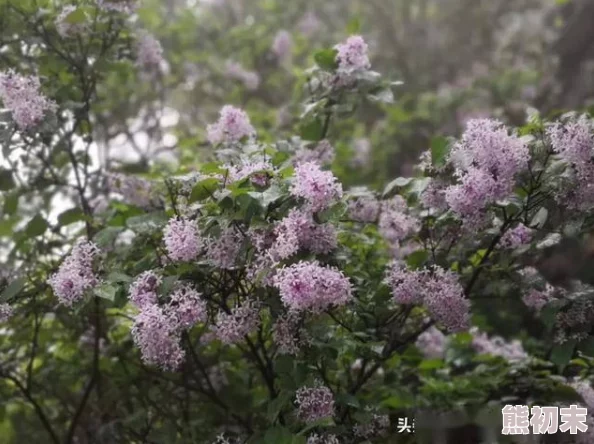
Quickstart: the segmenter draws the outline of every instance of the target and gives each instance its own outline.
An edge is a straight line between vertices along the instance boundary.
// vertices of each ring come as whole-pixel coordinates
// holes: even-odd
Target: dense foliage
[[[0,0],[0,143],[0,442],[74,443],[415,443],[452,433],[451,442],[478,442],[500,432],[501,407],[506,404],[555,405],[583,404],[594,410],[591,380],[594,369],[594,277],[590,266],[594,200],[594,122],[585,109],[548,115],[526,105],[527,88],[536,88],[545,67],[555,65],[542,52],[552,27],[544,18],[538,22],[547,32],[534,32],[534,52],[514,49],[513,38],[501,39],[499,24],[509,19],[507,11],[479,2],[467,12],[485,20],[480,48],[472,48],[464,35],[448,34],[447,45],[460,45],[460,51],[429,74],[443,47],[424,35],[406,47],[385,9],[397,8],[408,29],[451,30],[449,2],[330,2],[323,6],[267,1],[138,4],[133,0],[104,0],[73,2]],[[517,15],[557,14],[547,2],[516,3]],[[465,424],[481,425],[483,437],[461,438],[450,430]],[[594,416],[590,411],[588,433],[566,436],[567,442],[593,442]],[[398,430],[402,418],[415,418],[414,434]],[[510,47],[518,63],[504,71]],[[375,29],[365,32],[364,22],[380,18]],[[351,16],[343,24],[340,7]]]

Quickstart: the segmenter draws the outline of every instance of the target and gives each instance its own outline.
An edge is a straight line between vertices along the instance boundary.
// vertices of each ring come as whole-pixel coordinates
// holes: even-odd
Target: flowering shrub
[[[10,216],[22,204],[23,222],[2,244],[10,271],[0,282],[0,392],[9,399],[20,399],[34,411],[37,442],[167,442],[334,443],[395,442],[397,418],[427,412],[462,409],[473,412],[487,405],[574,402],[592,404],[588,383],[593,365],[594,290],[586,267],[562,274],[550,262],[566,238],[582,239],[592,228],[591,180],[593,171],[594,129],[590,116],[569,114],[551,123],[535,113],[523,126],[513,129],[494,119],[470,119],[461,138],[431,145],[408,177],[398,177],[381,190],[345,187],[331,168],[336,156],[332,134],[356,108],[378,103],[388,108],[394,104],[394,84],[373,70],[366,38],[356,34],[313,54],[314,66],[304,75],[303,107],[291,135],[277,134],[236,105],[222,103],[218,118],[202,121],[195,141],[208,147],[208,161],[153,162],[138,178],[131,164],[120,171],[93,155],[101,134],[103,83],[112,71],[157,83],[168,58],[156,37],[129,27],[136,2],[116,0],[67,6],[55,12],[55,21],[30,17],[57,71],[47,68],[44,77],[31,76],[21,46],[10,49],[15,68],[0,74],[0,99],[6,110],[0,127],[4,161],[0,169],[3,210]],[[518,311],[541,320],[537,331],[523,331],[520,339],[503,337],[489,325],[491,306],[512,298]],[[270,49],[279,61],[290,61],[294,43],[288,31],[279,31]],[[259,88],[240,65],[230,63],[226,75],[245,82],[248,90]],[[68,203],[59,213],[36,200]],[[56,345],[75,338],[78,346],[72,350]],[[369,148],[359,141],[358,164]],[[580,258],[587,261],[589,252],[578,247]]]

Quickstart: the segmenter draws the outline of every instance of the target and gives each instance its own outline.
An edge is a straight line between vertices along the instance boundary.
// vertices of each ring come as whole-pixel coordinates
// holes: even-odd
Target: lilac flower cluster
[[[322,435],[318,435],[316,432],[308,437],[306,444],[340,444],[340,442],[336,435],[332,434]]]
[[[558,123],[547,130],[553,150],[571,167],[572,179],[570,189],[565,193],[561,193],[560,198],[571,207],[582,208],[590,207],[594,202],[594,164],[593,160],[594,152],[594,135],[592,122],[585,114],[564,124]]]
[[[318,383],[315,387],[302,387],[297,390],[296,395],[296,403],[298,407],[298,415],[299,419],[307,423],[311,423],[321,419],[333,417],[335,413],[334,406],[334,396],[330,389]]]
[[[368,46],[362,37],[358,35],[347,37],[346,41],[335,46],[337,53],[336,60],[338,64],[338,69],[340,74],[350,75],[354,73],[364,71],[369,69],[371,67],[368,54]]]
[[[169,257],[175,261],[190,261],[196,258],[202,247],[202,240],[196,222],[188,219],[175,217],[170,219],[164,230],[164,242]]]
[[[390,287],[396,302],[402,304],[424,304],[432,318],[443,325],[448,331],[458,331],[467,329],[469,325],[469,318],[470,302],[464,296],[464,291],[458,280],[457,275],[450,271],[436,266],[432,269],[410,270],[395,261],[387,271],[386,282]]]
[[[499,356],[510,362],[518,362],[528,359],[528,355],[524,350],[522,344],[519,340],[515,340],[510,343],[506,342],[503,338],[496,336],[489,338],[484,332],[480,332],[475,326],[470,331],[473,337],[472,340],[472,345],[476,352],[482,354],[489,354],[495,356]]]
[[[266,253],[275,261],[279,261],[288,258],[296,253],[301,249],[308,250],[317,254],[326,254],[337,248],[337,239],[334,227],[330,224],[319,224],[315,223],[310,213],[299,209],[292,209],[284,219],[277,223],[274,229],[274,239]]]
[[[216,123],[207,125],[207,136],[210,143],[216,145],[223,143],[233,143],[238,142],[245,137],[250,137],[255,134],[255,130],[251,124],[248,116],[244,111],[230,105],[226,105],[221,109],[219,119]]]
[[[270,172],[274,171],[273,165],[267,160],[249,160],[243,159],[240,165],[233,165],[228,168],[228,175],[227,180],[230,182],[237,182],[249,177],[252,183],[258,186],[264,187],[268,185]]]
[[[307,332],[301,327],[301,318],[298,313],[291,311],[279,317],[273,325],[273,339],[275,344],[277,345],[279,354],[293,355],[297,355],[302,346],[308,342]]]
[[[125,13],[129,14],[135,11],[138,7],[138,0],[96,0],[98,7],[106,11],[111,11]]]
[[[389,431],[390,425],[390,420],[388,415],[383,415],[373,414],[370,421],[364,424],[356,424],[353,428],[353,432],[355,436],[368,440],[373,437],[384,436]]]
[[[381,208],[381,203],[374,197],[370,196],[368,197],[361,197],[350,201],[348,205],[348,213],[350,218],[355,221],[365,223],[372,223],[378,220]]]
[[[87,23],[73,23],[69,22],[69,15],[78,10],[75,5],[65,5],[62,9],[56,18],[55,22],[56,28],[61,37],[65,38],[73,36],[79,34],[84,33],[88,28]]]
[[[515,176],[526,167],[529,159],[529,152],[526,143],[515,135],[510,135],[506,127],[498,121],[487,119],[477,119],[468,121],[467,127],[460,141],[455,145],[450,154],[450,162],[454,167],[461,183],[448,187],[445,191],[446,200],[452,210],[467,224],[478,224],[481,220],[481,214],[489,204],[505,198],[512,192]]]
[[[181,346],[177,325],[165,312],[162,308],[155,304],[151,304],[144,307],[136,317],[132,329],[132,335],[135,342],[141,351],[142,359],[147,365],[155,365],[167,370],[173,370],[177,369],[184,359],[185,353]]]
[[[316,261],[309,262],[301,261],[290,266],[281,268],[274,277],[274,286],[279,290],[282,302],[291,310],[300,311],[304,310],[321,311],[331,306],[340,306],[349,302],[352,297],[352,288],[348,279],[342,272],[335,268],[323,267]]]
[[[140,274],[131,285],[129,291],[129,299],[137,308],[141,309],[146,306],[149,305],[157,304],[158,300],[158,293],[157,295],[158,288],[162,282],[162,277],[158,274],[151,270],[148,270]]]
[[[291,55],[293,43],[291,35],[288,31],[284,30],[280,30],[275,36],[271,49],[277,58],[282,61],[287,60]]]
[[[256,90],[260,83],[260,76],[255,72],[246,70],[242,65],[236,62],[231,61],[227,61],[225,68],[225,73],[228,78],[237,80],[243,83],[245,87],[249,90]]]
[[[208,259],[213,265],[223,269],[231,269],[235,266],[236,260],[242,246],[242,236],[237,230],[232,227],[225,228],[218,238],[209,238],[207,245],[207,250],[206,254]]]
[[[11,111],[13,119],[21,130],[26,130],[34,126],[40,122],[47,111],[54,111],[56,108],[56,104],[41,94],[39,90],[41,86],[39,78],[34,76],[25,76],[17,74],[12,70],[0,74],[0,99],[5,107]]]
[[[327,208],[342,197],[342,186],[331,172],[321,170],[318,164],[311,162],[306,162],[299,165],[295,168],[295,180],[291,188],[291,195],[305,199],[314,212],[322,210]]]
[[[85,292],[95,287],[99,282],[98,278],[93,270],[93,263],[99,252],[99,250],[94,243],[80,239],[73,248],[70,254],[66,257],[56,273],[49,278],[48,282],[61,303],[69,307],[83,298]]]
[[[505,233],[501,238],[499,244],[502,248],[511,249],[519,247],[523,245],[529,244],[532,240],[533,230],[520,223],[515,227],[505,232]]]
[[[440,330],[433,326],[432,326],[424,332],[417,338],[416,345],[426,358],[431,359],[440,359],[444,357],[446,345],[447,345],[447,338]]]
[[[211,330],[219,340],[226,344],[230,345],[242,341],[244,337],[258,328],[261,322],[260,313],[260,305],[258,301],[248,300],[232,309],[229,313],[222,311],[218,313],[215,324],[211,326]]]
[[[147,32],[144,31],[139,34],[137,45],[137,64],[141,67],[147,69],[155,69],[160,67],[164,60],[163,55],[163,49],[159,41],[154,36]]]
[[[395,251],[400,245],[400,242],[415,232],[419,229],[419,221],[406,213],[407,209],[406,201],[401,196],[397,195],[388,201],[383,202],[379,218],[378,227],[381,234]]]
[[[448,209],[448,204],[446,201],[445,191],[446,189],[443,183],[434,178],[432,178],[423,192],[421,193],[420,200],[422,204],[425,208],[431,209],[435,209],[441,211]]]
[[[149,365],[155,365],[168,370],[176,370],[183,361],[185,354],[181,346],[181,333],[190,328],[198,322],[205,322],[207,317],[207,307],[199,292],[187,285],[178,286],[171,294],[168,303],[162,307],[158,305],[156,290],[160,280],[155,278],[156,274],[152,272],[145,272],[137,278],[130,288],[130,298],[140,310],[139,314],[135,317],[132,329],[132,335],[136,345],[140,348],[143,361]]]
[[[312,149],[305,147],[300,148],[295,154],[292,164],[297,165],[308,162],[314,162],[320,165],[328,165],[332,164],[335,158],[335,150],[328,140],[322,140]]]
[[[545,289],[541,290],[534,288],[530,289],[523,295],[522,300],[527,307],[539,312],[547,303],[553,299],[553,295],[555,291],[555,288],[549,284],[546,284]]]
[[[6,322],[13,315],[14,311],[12,307],[8,304],[7,303],[3,303],[1,304],[0,305],[0,322]]]
[[[129,176],[118,173],[107,173],[106,176],[108,189],[113,192],[117,193],[122,196],[125,202],[142,208],[151,208],[157,206],[157,198],[154,192],[152,183],[150,181],[134,176]]]

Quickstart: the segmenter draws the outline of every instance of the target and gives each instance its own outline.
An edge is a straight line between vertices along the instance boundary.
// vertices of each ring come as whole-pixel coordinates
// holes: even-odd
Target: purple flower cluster
[[[340,442],[336,435],[332,434],[322,435],[318,435],[316,432],[308,437],[306,444],[340,444]]]
[[[419,229],[419,221],[406,213],[407,209],[406,201],[401,196],[397,195],[390,200],[383,202],[379,218],[378,227],[380,233],[393,249],[395,250],[400,246],[400,242],[415,232]]]
[[[370,421],[364,424],[356,424],[353,428],[353,432],[355,436],[368,440],[374,437],[383,436],[389,431],[390,425],[390,420],[388,415],[383,415],[373,414]]]
[[[361,197],[350,201],[348,205],[348,213],[350,218],[355,221],[365,223],[372,223],[378,220],[381,208],[381,203],[374,197],[370,196],[368,197]]]
[[[75,303],[81,300],[85,293],[97,285],[99,281],[93,270],[93,263],[99,252],[98,248],[91,242],[84,240],[79,240],[73,248],[70,254],[66,257],[56,273],[49,278],[48,282],[61,303],[70,307]]]
[[[62,9],[56,18],[55,24],[57,30],[61,37],[65,38],[73,36],[79,34],[83,33],[87,30],[88,26],[86,23],[72,23],[68,21],[69,15],[78,10],[75,5],[65,5]]]
[[[424,332],[417,338],[416,345],[426,358],[431,359],[440,359],[444,357],[445,352],[445,348],[447,344],[447,338],[440,330],[433,326],[432,326]]]
[[[580,208],[590,207],[594,201],[594,164],[593,160],[594,152],[594,135],[592,122],[585,114],[564,124],[558,123],[547,130],[553,149],[571,168],[573,175],[570,188],[565,195],[559,196],[570,206]]]
[[[296,395],[296,402],[298,409],[298,415],[299,419],[307,423],[311,423],[321,419],[333,417],[335,413],[334,406],[334,396],[330,389],[318,383],[315,387],[302,387],[297,390]]]
[[[387,271],[386,282],[390,287],[396,302],[402,304],[424,304],[432,318],[441,324],[449,331],[459,331],[467,329],[470,321],[469,317],[470,303],[464,296],[464,291],[458,280],[457,275],[450,271],[436,266],[432,269],[414,270],[409,270],[399,263],[395,262]]]
[[[311,214],[305,211],[298,209],[292,209],[284,219],[277,223],[274,229],[274,238],[267,252],[273,261],[279,261],[288,258],[302,249],[318,254],[326,254],[337,248],[337,239],[334,227],[330,224],[317,224],[313,219]]]
[[[213,265],[223,269],[231,269],[235,266],[236,260],[242,246],[242,238],[240,233],[232,227],[225,228],[218,238],[209,238],[207,245],[207,258]]]
[[[164,230],[164,242],[169,257],[175,261],[190,261],[196,258],[202,247],[202,240],[196,222],[188,219],[175,217],[170,219]]]
[[[147,69],[155,69],[160,67],[164,60],[163,55],[163,49],[159,41],[154,36],[147,32],[144,31],[139,34],[137,45],[137,64],[141,67]]]
[[[176,370],[183,360],[185,354],[181,346],[181,333],[190,328],[198,322],[205,322],[207,317],[207,307],[205,302],[197,291],[187,285],[178,286],[171,294],[168,303],[162,307],[158,305],[156,290],[160,280],[154,272],[148,271],[140,275],[130,287],[130,298],[140,310],[139,314],[135,317],[132,329],[132,335],[136,345],[140,348],[143,361],[149,365],[156,365],[168,370]]]
[[[488,205],[505,198],[512,192],[515,176],[527,166],[529,158],[529,151],[525,142],[515,135],[510,135],[506,127],[498,121],[489,119],[478,119],[468,121],[467,127],[461,139],[451,151],[449,160],[455,168],[460,183],[447,188],[445,192],[446,200],[452,210],[466,223],[475,224],[480,222],[481,214]]]
[[[271,49],[277,58],[282,61],[286,60],[290,58],[292,49],[293,43],[291,35],[288,31],[284,30],[280,30],[275,36]]]
[[[233,165],[228,168],[228,173],[227,182],[237,182],[249,177],[252,183],[258,186],[264,187],[268,185],[269,181],[269,175],[274,169],[273,165],[267,160],[242,160],[241,165]]]
[[[480,354],[489,354],[495,356],[499,356],[510,362],[515,362],[527,360],[528,356],[523,348],[522,344],[519,340],[515,340],[510,343],[506,342],[503,338],[496,336],[489,338],[484,332],[480,332],[475,326],[470,331],[473,337],[472,340],[472,345],[476,352]]]
[[[515,227],[505,232],[505,233],[501,238],[499,245],[503,248],[510,249],[516,248],[530,243],[532,239],[533,230],[520,223]]]
[[[222,311],[218,313],[215,324],[211,326],[211,330],[219,340],[226,344],[230,345],[242,341],[244,337],[258,328],[261,322],[260,313],[260,305],[258,301],[248,300],[233,309],[229,313]]]
[[[299,165],[295,168],[295,180],[291,188],[291,194],[297,197],[300,197],[306,200],[314,212],[322,210],[327,208],[342,197],[342,186],[331,172],[321,170],[320,166],[313,162],[306,162]]]
[[[136,317],[132,329],[132,335],[135,342],[141,351],[142,359],[147,365],[155,365],[167,370],[176,370],[183,361],[185,353],[181,346],[179,334],[178,326],[166,312],[156,304],[152,304],[144,307]]]
[[[245,87],[249,90],[256,90],[260,83],[260,76],[255,72],[246,70],[242,65],[236,62],[231,61],[227,61],[225,68],[225,73],[228,78],[237,80],[243,83]]]
[[[301,261],[290,266],[281,268],[274,277],[274,286],[279,290],[282,302],[291,310],[299,311],[304,310],[321,311],[331,306],[340,306],[349,302],[352,298],[352,288],[348,279],[342,272],[335,268],[323,267],[316,261],[309,262]]]
[[[149,305],[157,304],[158,300],[158,293],[157,295],[158,288],[162,282],[162,277],[158,274],[151,270],[148,270],[139,275],[131,285],[129,291],[129,299],[137,308],[141,309],[146,306]]]
[[[0,74],[0,99],[5,107],[11,111],[13,119],[21,130],[26,130],[34,126],[40,122],[47,111],[52,111],[56,109],[56,104],[41,94],[39,90],[41,85],[38,77],[32,76],[25,76],[17,74],[12,70]]]
[[[125,202],[142,208],[151,208],[157,205],[157,199],[153,190],[153,186],[150,181],[134,176],[129,176],[118,173],[107,173],[106,176],[108,189],[113,192],[120,194],[123,198]]]
[[[138,7],[138,0],[96,0],[98,7],[106,11],[111,11],[125,13],[129,14],[135,11]]]
[[[210,143],[216,145],[223,143],[233,143],[238,142],[245,137],[249,137],[255,135],[255,130],[251,124],[248,116],[244,111],[230,105],[226,105],[221,109],[219,119],[216,123],[207,125],[207,136]]]
[[[13,315],[14,311],[12,307],[8,304],[7,303],[3,303],[1,304],[0,305],[0,322],[6,322]]]
[[[297,165],[308,162],[314,162],[320,165],[328,165],[332,164],[335,158],[335,150],[328,140],[322,140],[312,149],[305,147],[301,147],[295,154],[292,164]]]
[[[540,290],[533,288],[529,290],[523,295],[522,300],[527,307],[539,312],[547,303],[553,299],[553,295],[555,291],[555,288],[549,284],[546,284],[545,290]]]
[[[444,184],[440,183],[437,179],[432,178],[423,192],[421,193],[420,200],[422,204],[425,208],[431,209],[435,209],[441,211],[448,209],[448,204],[446,201]]]
[[[306,336],[306,332],[301,326],[301,318],[297,312],[290,311],[277,319],[273,326],[273,339],[275,344],[277,345],[279,354],[296,355],[304,344],[308,343],[308,337]]]
[[[338,69],[340,73],[349,75],[358,72],[367,70],[371,67],[368,54],[368,46],[362,37],[358,35],[347,37],[346,41],[335,46],[337,53],[336,60],[338,64]]]

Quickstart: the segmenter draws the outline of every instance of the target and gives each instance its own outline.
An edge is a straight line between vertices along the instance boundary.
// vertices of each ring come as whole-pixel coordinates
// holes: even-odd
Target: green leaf
[[[0,168],[0,191],[6,191],[12,189],[15,185],[15,184],[11,170]]]
[[[106,278],[108,282],[117,283],[127,283],[132,282],[133,278],[123,273],[117,271],[113,271],[108,274]]]
[[[99,286],[94,289],[94,294],[99,297],[112,301],[114,301],[116,292],[117,292],[117,288],[109,283],[106,282]]]
[[[220,183],[218,179],[214,178],[207,178],[196,183],[193,188],[188,202],[192,203],[197,201],[201,201],[211,196],[218,188]]]
[[[346,33],[350,35],[359,34],[361,31],[361,25],[359,17],[356,16],[351,19],[347,24],[346,29]]]
[[[532,220],[530,224],[533,227],[539,228],[543,228],[547,220],[548,216],[548,211],[545,207],[541,207],[535,215]]]
[[[336,49],[325,49],[319,51],[314,54],[314,59],[317,65],[322,69],[331,71],[335,70],[338,66],[336,59],[338,53]]]
[[[566,366],[572,358],[574,351],[576,347],[576,340],[569,340],[562,344],[556,345],[552,348],[550,356],[550,361],[562,368]]]
[[[26,282],[26,278],[18,278],[11,282],[4,290],[0,296],[0,302],[4,302],[12,298],[18,294],[23,289]]]
[[[301,126],[300,131],[300,137],[305,140],[314,141],[320,141],[323,137],[323,125],[322,121],[318,118],[310,121]]]
[[[94,241],[96,245],[100,248],[102,248],[113,245],[118,236],[125,229],[121,227],[107,227],[98,232],[94,237]]]
[[[418,269],[422,267],[427,260],[429,256],[429,252],[426,250],[417,250],[410,254],[406,258],[406,262],[409,268],[413,269]]]
[[[30,237],[34,237],[42,235],[48,227],[47,221],[39,214],[32,218],[27,225],[25,229],[25,233]]]
[[[386,185],[383,192],[383,197],[385,197],[389,195],[393,192],[395,188],[398,188],[405,187],[410,184],[413,179],[413,178],[398,177]]]
[[[431,153],[432,165],[436,167],[440,167],[445,165],[450,148],[450,144],[448,139],[442,136],[438,136],[431,139]]]
[[[14,193],[6,193],[5,197],[2,210],[5,214],[9,215],[13,215],[16,211],[18,207],[19,199],[19,195],[13,192]]]
[[[139,233],[149,233],[158,230],[162,229],[166,224],[168,219],[164,212],[158,211],[160,212],[155,212],[138,216],[131,217],[127,219],[126,223],[128,227],[133,231]]]
[[[372,101],[372,102],[390,104],[394,103],[395,99],[392,90],[388,88],[386,88],[376,93],[367,95],[368,99]]]
[[[585,355],[590,357],[594,357],[594,337],[590,337],[580,342],[577,349]]]
[[[80,8],[77,9],[73,11],[65,17],[65,21],[70,24],[81,24],[87,21],[87,18],[84,9]]]
[[[80,208],[71,208],[61,213],[58,217],[58,222],[60,226],[65,226],[69,225],[73,223],[84,219],[84,214]]]

